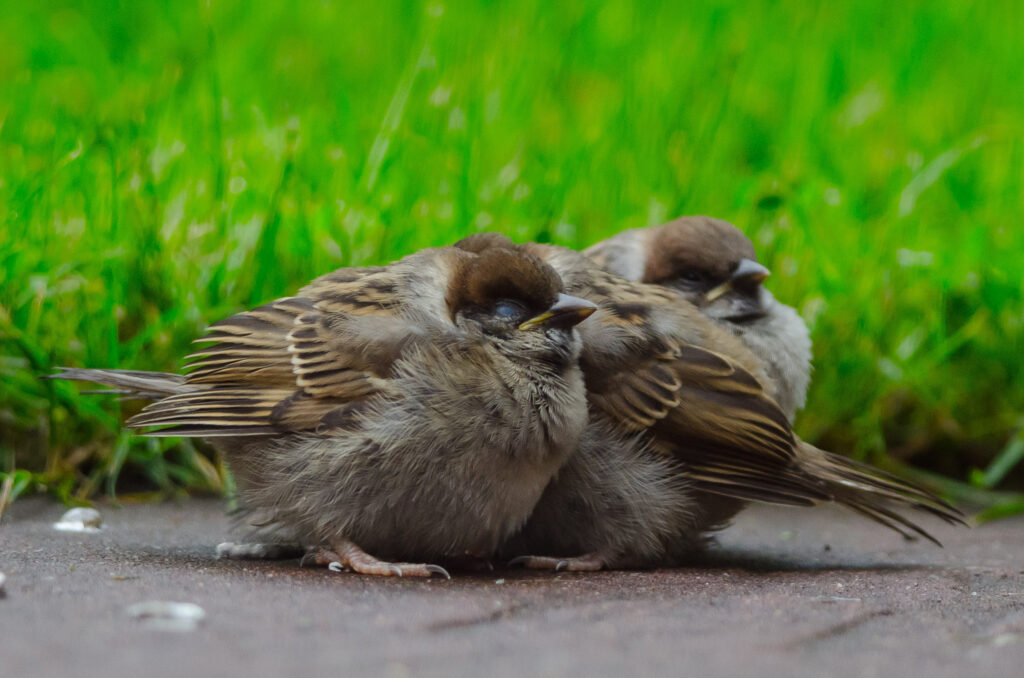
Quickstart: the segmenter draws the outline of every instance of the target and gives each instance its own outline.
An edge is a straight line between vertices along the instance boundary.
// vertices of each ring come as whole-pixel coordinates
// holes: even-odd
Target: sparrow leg
[[[362,574],[383,576],[412,577],[430,577],[435,573],[451,579],[449,573],[443,568],[434,564],[400,563],[392,563],[378,559],[362,550],[359,546],[346,539],[333,541],[330,548],[321,548],[311,551],[303,560],[303,564],[310,562],[321,565],[326,565],[333,571],[342,571],[349,570]]]
[[[597,571],[613,567],[613,559],[610,553],[597,551],[576,557],[566,558],[535,556],[520,556],[509,561],[508,566],[522,566],[527,569],[579,572]]]

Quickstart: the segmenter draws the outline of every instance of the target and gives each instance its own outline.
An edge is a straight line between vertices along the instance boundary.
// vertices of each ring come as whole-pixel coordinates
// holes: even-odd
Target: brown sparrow
[[[595,310],[595,304],[562,293],[562,282],[551,267],[524,251],[495,249],[476,254],[450,247],[422,251],[382,268],[342,269],[314,281],[295,295],[212,324],[183,376],[130,371],[68,369],[56,377],[105,383],[126,394],[157,400],[127,422],[127,427],[147,429],[146,436],[200,436],[224,452],[238,482],[240,503],[282,538],[320,549],[315,560],[372,575],[425,576],[446,571],[426,561],[469,555],[488,556],[524,524],[547,484],[574,451],[587,419],[584,383],[577,361],[581,343],[575,326]]]
[[[740,230],[729,222],[705,216],[681,217],[661,226],[624,231],[592,246],[584,252],[602,268],[630,280],[666,286],[676,291],[719,325],[738,336],[763,365],[769,377],[769,393],[792,422],[796,412],[804,406],[811,373],[811,343],[808,328],[795,309],[777,301],[761,283],[769,276],[769,270],[759,263],[752,243]]]
[[[570,293],[585,295],[600,306],[593,318],[580,328],[584,346],[580,358],[590,403],[590,421],[578,449],[545,492],[525,528],[502,549],[506,555],[532,554],[514,560],[529,567],[580,570],[675,563],[705,543],[707,533],[722,526],[750,500],[805,506],[834,500],[907,536],[914,533],[935,541],[921,527],[892,510],[891,504],[906,504],[952,522],[961,522],[960,513],[926,491],[871,468],[802,443],[793,436],[786,415],[762,388],[767,379],[760,360],[738,339],[667,288],[628,281],[604,271],[580,253],[558,247],[526,243],[519,248],[543,259],[558,271]],[[515,246],[499,235],[472,236],[458,245],[476,251]]]

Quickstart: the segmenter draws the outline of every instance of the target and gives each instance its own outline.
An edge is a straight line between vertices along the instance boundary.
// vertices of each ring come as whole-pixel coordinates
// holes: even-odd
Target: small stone
[[[147,601],[131,605],[125,610],[129,616],[141,622],[148,628],[164,631],[194,631],[205,617],[205,611],[198,605],[191,603],[160,601]]]
[[[99,531],[102,525],[102,518],[100,513],[96,509],[83,507],[73,508],[64,513],[60,520],[53,524],[53,528],[60,531],[81,532],[93,533]]]
[[[6,595],[4,587],[6,580],[6,575],[2,572],[0,572],[0,598],[2,598]]]
[[[258,560],[270,560],[285,559],[302,555],[301,550],[293,545],[283,544],[251,542],[222,542],[216,546],[216,558],[221,559]]]
[[[995,647],[1003,647],[1008,645],[1020,643],[1024,640],[1024,636],[1012,633],[1005,633],[999,635],[992,639],[991,644]]]

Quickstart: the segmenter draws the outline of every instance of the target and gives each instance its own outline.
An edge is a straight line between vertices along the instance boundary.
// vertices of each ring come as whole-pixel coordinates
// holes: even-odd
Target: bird
[[[51,377],[97,382],[125,396],[154,400],[125,424],[145,431],[143,435],[201,437],[223,452],[235,477],[241,504],[255,522],[272,531],[277,541],[305,546],[315,562],[370,575],[427,577],[449,573],[434,561],[489,556],[525,522],[546,486],[576,448],[587,419],[584,381],[578,363],[581,342],[576,326],[597,309],[593,303],[564,293],[561,280],[551,267],[525,251],[494,249],[477,254],[449,246],[423,250],[383,267],[341,269],[317,278],[295,294],[211,324],[182,374],[67,368]]]
[[[811,378],[812,343],[807,325],[795,309],[777,300],[762,284],[771,272],[759,262],[752,242],[739,228],[727,221],[702,215],[682,217],[659,226],[626,230],[586,248],[585,253],[603,269],[627,279],[671,288],[723,328],[738,336],[763,365],[769,377],[769,393],[792,423],[798,411],[804,407]]]
[[[797,506],[836,502],[910,538],[913,534],[935,541],[922,527],[896,510],[899,505],[915,508],[951,523],[963,523],[960,512],[928,491],[873,468],[808,445],[794,435],[785,412],[769,395],[767,370],[739,337],[728,331],[666,287],[631,281],[603,270],[583,254],[560,246],[531,243],[517,245],[499,234],[479,234],[455,244],[479,253],[492,248],[517,248],[543,259],[561,275],[568,293],[585,297],[599,308],[579,330],[583,342],[580,363],[587,389],[589,420],[576,451],[547,488],[525,526],[500,551],[514,563],[532,568],[583,571],[678,564],[694,554],[751,501]]]

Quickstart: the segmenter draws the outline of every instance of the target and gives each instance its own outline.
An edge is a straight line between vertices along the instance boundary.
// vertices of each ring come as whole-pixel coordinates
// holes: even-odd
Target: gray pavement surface
[[[64,509],[43,499],[18,501],[0,523],[0,572],[7,574],[5,596],[0,599],[0,678],[31,676],[247,676],[625,676],[629,675],[730,676],[1024,676],[1024,520],[1008,520],[970,530],[936,525],[934,532],[947,546],[906,542],[885,530],[836,509],[748,509],[701,563],[681,569],[583,574],[551,574],[508,570],[485,574],[456,574],[453,581],[380,579],[298,567],[297,561],[253,562],[215,560],[214,545],[233,536],[221,503],[210,499],[159,505],[100,506],[106,525],[99,534],[62,533],[51,528]],[[193,632],[161,631],[128,613],[130,605],[151,600],[188,602],[201,606],[207,615]]]

